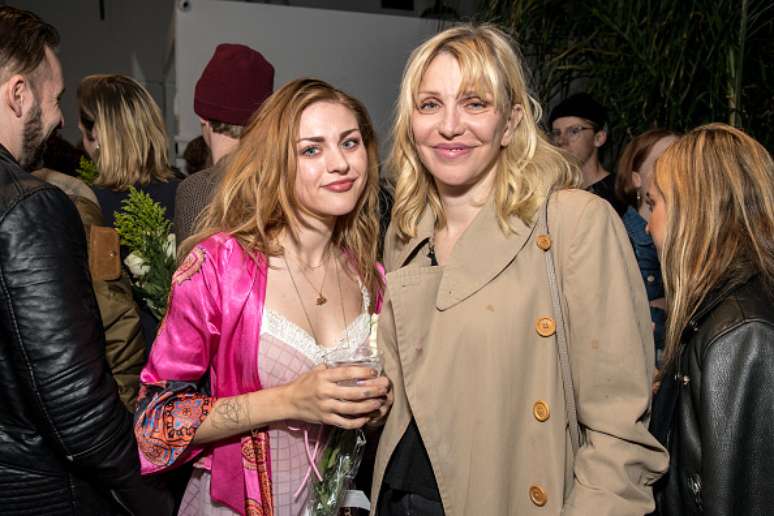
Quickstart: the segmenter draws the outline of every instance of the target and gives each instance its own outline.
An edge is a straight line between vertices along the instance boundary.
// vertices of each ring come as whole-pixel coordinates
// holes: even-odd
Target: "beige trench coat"
[[[640,516],[654,508],[651,485],[668,469],[668,455],[647,429],[654,358],[651,324],[646,295],[623,224],[606,201],[583,191],[570,190],[553,195],[549,210],[549,226],[564,303],[577,409],[585,440],[573,462],[555,335],[542,336],[535,325],[539,318],[554,317],[543,251],[537,245],[539,230],[517,221],[518,232],[506,237],[499,229],[493,203],[486,204],[455,246],[446,266],[429,268],[427,243],[435,222],[427,209],[415,237],[403,245],[388,232],[386,245],[387,289],[378,339],[384,354],[385,372],[394,384],[395,402],[384,429],[376,459],[372,499],[376,503],[386,466],[413,413],[429,455],[447,516],[548,515]]]

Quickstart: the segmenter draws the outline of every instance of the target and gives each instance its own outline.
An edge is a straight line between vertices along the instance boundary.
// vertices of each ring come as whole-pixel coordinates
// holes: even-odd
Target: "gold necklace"
[[[347,347],[349,347],[350,343],[348,331],[348,326],[345,312],[343,295],[340,278],[338,264],[338,259],[334,263],[336,271],[336,276],[339,294],[340,298],[340,302],[342,315],[342,321],[344,326],[345,338],[345,342]]]
[[[323,290],[327,276],[328,269],[326,266],[324,273],[321,285],[318,289],[305,273],[303,268],[300,268],[302,276],[313,289],[313,290],[317,292],[317,296],[315,301],[318,306],[324,305],[327,301],[327,298],[323,295]],[[318,268],[326,263],[324,259],[321,264],[316,267],[311,269]],[[306,265],[301,259],[296,256],[296,259],[303,264]],[[285,259],[286,264],[288,263],[283,252],[283,259]],[[290,269],[288,265],[288,269],[290,273]],[[292,272],[291,277],[292,279]]]
[[[303,312],[310,329],[315,342],[319,345],[319,342],[315,330],[305,306],[294,278],[286,258],[285,254],[283,253],[282,257],[288,271],[289,276],[294,289],[296,293]]]
[[[288,272],[291,282],[300,304],[306,320],[312,333],[312,336],[319,347],[320,344],[314,326],[308,313],[286,258],[283,253],[282,257]],[[349,345],[349,338],[346,318],[345,314],[344,303],[338,269],[337,265],[339,264],[335,261],[338,289],[339,289],[341,310],[342,312],[343,322],[345,329],[345,337],[347,341]]]

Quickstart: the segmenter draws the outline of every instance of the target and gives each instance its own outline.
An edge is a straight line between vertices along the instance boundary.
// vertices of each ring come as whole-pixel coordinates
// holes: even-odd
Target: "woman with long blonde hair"
[[[770,421],[774,410],[774,205],[774,162],[768,151],[746,133],[724,124],[709,124],[693,130],[671,145],[656,163],[655,180],[649,189],[647,202],[652,212],[648,227],[661,256],[668,304],[667,339],[664,372],[654,406],[653,431],[669,447],[671,468],[656,493],[661,516],[694,514],[737,515],[768,514],[774,506],[774,428]]]
[[[415,49],[406,65],[399,94],[390,163],[396,181],[395,206],[385,245],[387,295],[378,330],[387,373],[395,389],[395,402],[385,424],[377,457],[372,498],[379,514],[456,515],[487,514],[642,515],[653,507],[651,484],[666,469],[666,454],[647,430],[653,355],[647,301],[634,257],[619,217],[605,200],[577,189],[581,175],[539,130],[540,106],[528,95],[522,61],[508,36],[492,27],[463,25],[441,32]]]
[[[121,202],[127,197],[130,185],[145,192],[166,209],[167,218],[171,220],[174,213],[174,200],[178,182],[169,166],[166,133],[160,109],[148,91],[138,81],[125,75],[90,75],[81,80],[77,94],[79,105],[79,128],[84,149],[97,166],[99,174],[92,184],[103,211],[106,224],[113,226],[115,212],[121,209]]]
[[[144,386],[137,415],[136,431],[144,473],[165,471],[193,460],[195,471],[184,496],[182,514],[305,514],[310,484],[329,425],[354,429],[382,416],[390,405],[389,381],[368,367],[338,367],[327,369],[319,364],[330,350],[368,345],[371,314],[379,309],[382,287],[376,260],[378,227],[377,206],[378,178],[376,140],[367,112],[359,101],[323,82],[309,79],[289,82],[267,99],[247,127],[197,232],[181,245],[185,258],[174,277],[170,305],[141,380]]]

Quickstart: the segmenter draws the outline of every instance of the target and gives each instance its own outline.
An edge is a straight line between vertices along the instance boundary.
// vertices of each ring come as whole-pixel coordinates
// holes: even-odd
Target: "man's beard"
[[[20,164],[25,170],[32,171],[42,167],[43,158],[43,154],[45,150],[47,136],[43,134],[42,112],[38,103],[36,103],[25,122],[24,127],[22,150],[20,160]]]

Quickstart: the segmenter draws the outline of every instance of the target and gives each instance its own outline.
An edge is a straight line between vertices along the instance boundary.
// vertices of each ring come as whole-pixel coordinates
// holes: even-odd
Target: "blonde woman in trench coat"
[[[545,515],[641,516],[653,509],[652,484],[666,471],[669,456],[647,430],[654,357],[647,298],[624,227],[607,201],[577,189],[579,174],[536,128],[541,107],[528,96],[521,63],[507,37],[494,27],[459,26],[440,33],[414,50],[405,69],[397,109],[391,162],[397,182],[392,224],[386,238],[387,293],[378,332],[387,374],[394,385],[394,405],[386,421],[377,456],[372,497],[377,514],[446,515],[450,516]],[[573,455],[555,332],[560,316],[553,310],[545,254],[550,248],[555,260],[569,344],[569,361],[582,440],[577,456]],[[537,221],[551,189],[547,235]]]

